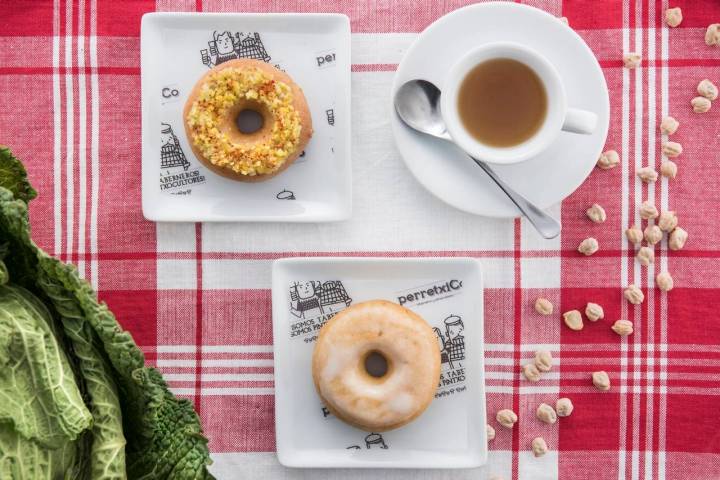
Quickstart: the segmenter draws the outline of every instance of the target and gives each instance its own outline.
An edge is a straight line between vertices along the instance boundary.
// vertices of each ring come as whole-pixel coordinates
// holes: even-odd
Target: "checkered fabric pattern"
[[[77,264],[146,352],[147,360],[161,369],[177,394],[193,399],[204,424],[219,478],[481,478],[499,475],[506,479],[634,479],[720,479],[720,267],[720,104],[705,115],[694,114],[688,104],[701,78],[720,83],[720,49],[704,45],[706,25],[720,21],[720,2],[713,0],[575,0],[529,0],[525,2],[564,17],[589,44],[602,64],[610,91],[611,123],[607,146],[620,152],[622,165],[610,171],[594,171],[580,189],[553,210],[562,218],[563,236],[550,242],[540,239],[525,221],[500,221],[469,216],[440,203],[413,180],[396,152],[389,126],[390,87],[396,65],[417,34],[442,15],[469,2],[462,0],[134,0],[14,0],[0,3],[0,139],[25,161],[40,196],[31,206],[33,237],[45,250]],[[490,445],[489,466],[476,471],[288,471],[275,461],[270,263],[279,257],[308,255],[471,256],[482,259],[485,271],[487,410],[498,436]],[[354,215],[348,222],[321,225],[235,224],[156,224],[143,220],[140,203],[140,17],[153,10],[250,12],[293,11],[346,13],[352,21],[352,102]],[[676,213],[691,237],[683,251],[669,251],[665,241],[655,246],[656,262],[646,269],[634,261],[634,248],[624,240],[623,229],[641,223],[636,207],[645,198]],[[677,179],[645,185],[634,175],[636,168],[663,162],[658,121],[669,112],[682,123],[673,139],[684,144]],[[576,333],[563,326],[559,312],[583,307],[588,300],[605,306],[605,319]],[[518,370],[540,345],[552,351],[555,368],[538,383],[528,383]],[[536,405],[569,396],[576,408],[571,416],[550,427],[535,420]],[[496,410],[512,407],[521,419],[511,432],[493,421]],[[685,18],[680,28],[668,29],[662,20],[667,6],[681,6]],[[633,307],[621,298],[624,285],[640,284],[647,299]],[[654,288],[654,276],[663,269],[672,272],[676,287],[666,295]],[[585,236],[596,236],[602,249],[592,257],[579,256],[575,248]],[[607,370],[613,386],[609,392],[595,391],[589,379],[593,370]],[[636,333],[623,339],[608,328],[618,317],[633,320]],[[609,219],[594,225],[583,214],[594,201],[604,205]],[[531,306],[538,295],[553,301],[557,314],[542,318]],[[543,458],[533,459],[529,444],[536,435],[545,437],[551,451]],[[632,72],[622,68],[622,51],[642,52],[643,64]]]

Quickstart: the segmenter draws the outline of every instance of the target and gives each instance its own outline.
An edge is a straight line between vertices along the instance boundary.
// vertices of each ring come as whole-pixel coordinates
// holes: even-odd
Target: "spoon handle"
[[[547,239],[551,239],[557,237],[561,231],[561,226],[559,222],[541,210],[515,191],[499,178],[489,165],[482,161],[471,157],[479,167],[483,169],[488,175],[510,199],[543,237]]]

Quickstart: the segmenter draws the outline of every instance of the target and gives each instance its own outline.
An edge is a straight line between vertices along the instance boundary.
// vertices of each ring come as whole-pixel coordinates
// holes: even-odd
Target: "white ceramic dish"
[[[547,59],[559,73],[565,87],[568,105],[595,113],[597,117],[597,128],[591,136],[561,132],[553,144],[538,155],[521,163],[493,166],[498,175],[517,191],[541,208],[546,208],[559,202],[573,192],[590,173],[605,143],[609,122],[609,102],[607,86],[601,69],[591,50],[575,32],[556,18],[536,8],[513,3],[492,2],[473,5],[456,10],[433,23],[414,42],[399,65],[393,87],[395,92],[403,82],[418,78],[429,80],[443,89],[446,72],[471,49],[490,42],[510,42],[529,46]],[[458,146],[413,131],[402,123],[394,112],[391,121],[398,148],[408,167],[420,183],[438,198],[461,210],[484,216],[508,218],[520,216],[518,210],[481,169],[476,166]]]
[[[351,214],[350,103],[350,26],[348,17],[338,14],[225,14],[203,13],[151,13],[143,16],[141,30],[142,136],[142,211],[147,219],[157,221],[256,221],[316,222],[344,220]],[[313,122],[314,134],[303,154],[288,170],[265,182],[247,183],[224,178],[203,167],[191,151],[184,130],[182,112],[188,94],[198,79],[212,66],[233,58],[254,58],[266,61],[286,71],[303,90],[308,102]]]
[[[275,379],[276,442],[279,463],[289,467],[404,468],[471,468],[483,465],[487,458],[483,354],[483,290],[480,262],[467,258],[428,258],[406,259],[364,258],[296,258],[274,261],[272,285]],[[448,346],[444,351],[441,384],[436,397],[426,411],[415,421],[401,428],[380,434],[362,431],[344,423],[326,412],[313,386],[311,371],[311,356],[318,330],[335,313],[352,304],[371,299],[384,299],[404,304],[425,318],[439,333],[439,343]]]

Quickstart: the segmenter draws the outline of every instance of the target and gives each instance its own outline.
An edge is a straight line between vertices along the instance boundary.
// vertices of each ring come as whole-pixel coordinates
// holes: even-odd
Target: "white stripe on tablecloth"
[[[202,368],[217,367],[273,367],[274,363],[273,359],[202,359]],[[174,367],[181,368],[195,368],[197,363],[195,359],[157,359],[157,366],[161,368],[170,368]]]
[[[203,373],[202,378],[202,383],[211,382],[259,382],[261,381],[270,382],[274,381],[274,374],[270,373],[230,373],[224,374]],[[193,373],[162,373],[165,380],[169,382],[196,382],[197,376]]]
[[[54,203],[53,211],[54,225],[54,255],[60,255],[62,246],[62,187],[61,183],[62,179],[62,144],[61,142],[62,130],[60,87],[60,75],[58,71],[60,51],[59,22],[59,0],[54,0],[53,5],[53,23],[52,56],[53,73],[52,77],[53,87],[53,128],[54,132],[53,167],[54,183],[53,181]]]
[[[67,70],[65,75],[66,89],[66,180],[66,209],[65,213],[66,225],[66,241],[65,250],[68,255],[73,254],[74,222],[74,158],[75,154],[74,149],[74,95],[73,88],[74,82],[72,73],[73,33],[72,27],[73,21],[73,2],[69,1],[66,4],[66,11],[65,60],[65,66]]]
[[[669,57],[668,53],[669,47],[669,28],[663,28],[661,32],[661,50],[660,54],[663,64],[661,71],[661,111],[663,117],[669,114],[669,71],[666,62]],[[665,480],[666,419],[667,399],[666,395],[661,395],[659,399],[658,412],[658,479]],[[668,303],[667,293],[662,292],[660,298],[660,337],[661,345],[659,354],[661,362],[660,375],[667,374],[667,329],[668,317],[667,313]],[[669,209],[669,182],[665,177],[661,177],[661,209]],[[664,239],[661,244],[660,265],[660,271],[668,270],[667,243]],[[663,11],[669,7],[668,0],[663,0],[662,5]],[[666,382],[660,381],[660,389],[666,386]],[[663,134],[662,141],[667,140],[667,136]],[[667,157],[662,156],[661,161],[666,161]]]
[[[87,203],[88,199],[87,190],[87,107],[87,96],[86,79],[84,71],[85,63],[85,0],[79,0],[78,7],[77,57],[78,69],[78,114],[79,118],[78,133],[78,185],[79,189],[78,202],[77,234],[78,238],[77,252],[86,252],[86,238],[85,233]],[[78,272],[83,278],[87,278],[85,257],[81,255],[77,262]]]
[[[656,159],[656,132],[657,128],[656,109],[656,67],[648,66],[648,122],[647,127],[648,143],[647,160],[645,164],[657,170]],[[644,479],[653,480],[653,439],[654,417],[654,385],[647,386],[648,394],[645,398],[646,415],[645,432]],[[648,9],[647,18],[651,19],[647,33],[648,43],[648,58],[652,66],[657,57],[656,47],[657,22],[654,2],[648,2]],[[654,343],[655,327],[654,317],[657,306],[654,299],[654,294],[648,294],[647,312],[646,347],[650,351]],[[652,292],[655,266],[653,262],[646,268],[648,292]],[[655,198],[655,184],[651,181],[647,186],[649,200]],[[653,378],[647,371],[655,367],[649,363],[643,364],[642,370],[646,378]]]
[[[273,345],[203,345],[202,348],[203,353],[273,353]],[[156,350],[158,354],[165,353],[195,353],[198,348],[194,345],[159,345]]]
[[[90,282],[96,290],[99,284],[98,279],[98,262],[96,256],[98,248],[98,221],[99,175],[99,86],[97,70],[98,63],[97,44],[97,0],[89,0],[91,4],[90,21],[90,37],[89,41],[90,57],[91,115],[91,181],[90,216],[90,252],[91,256],[90,267]]]

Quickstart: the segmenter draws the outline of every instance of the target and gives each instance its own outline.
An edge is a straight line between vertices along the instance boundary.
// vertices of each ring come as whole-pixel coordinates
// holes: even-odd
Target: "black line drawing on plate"
[[[266,51],[262,41],[258,32],[246,33],[235,32],[234,36],[230,31],[218,32],[214,31],[212,40],[208,42],[208,49],[204,49],[200,50],[201,58],[203,64],[210,68],[231,60],[242,58],[254,59],[269,62],[272,58]]]
[[[380,433],[371,433],[365,437],[365,444],[367,449],[376,448],[384,449],[388,449],[388,447]]]
[[[300,154],[299,156],[300,158],[305,157],[306,153],[304,149]]]
[[[316,317],[325,314],[335,313],[351,305],[352,300],[347,293],[341,281],[327,281],[323,283],[319,281],[307,281],[305,282],[295,282],[290,289],[290,297],[291,301],[290,310],[294,316],[304,319]]]
[[[360,450],[361,448],[360,446],[356,445],[352,445],[345,448],[348,450]]]
[[[326,112],[327,121],[329,125],[334,126],[335,120],[334,109],[327,109]]]
[[[171,126],[166,123],[161,123],[161,169],[168,169],[182,167],[186,172],[191,164],[187,159],[180,145],[178,138],[174,133]]]
[[[286,189],[284,189],[275,196],[279,200],[296,200],[296,198],[293,192]]]
[[[445,336],[438,327],[433,328],[437,336],[441,351],[441,363],[448,363],[451,369],[457,368],[454,363],[464,360],[465,345],[463,333],[464,329],[464,325],[461,318],[456,315],[450,315],[444,320],[445,330]]]

